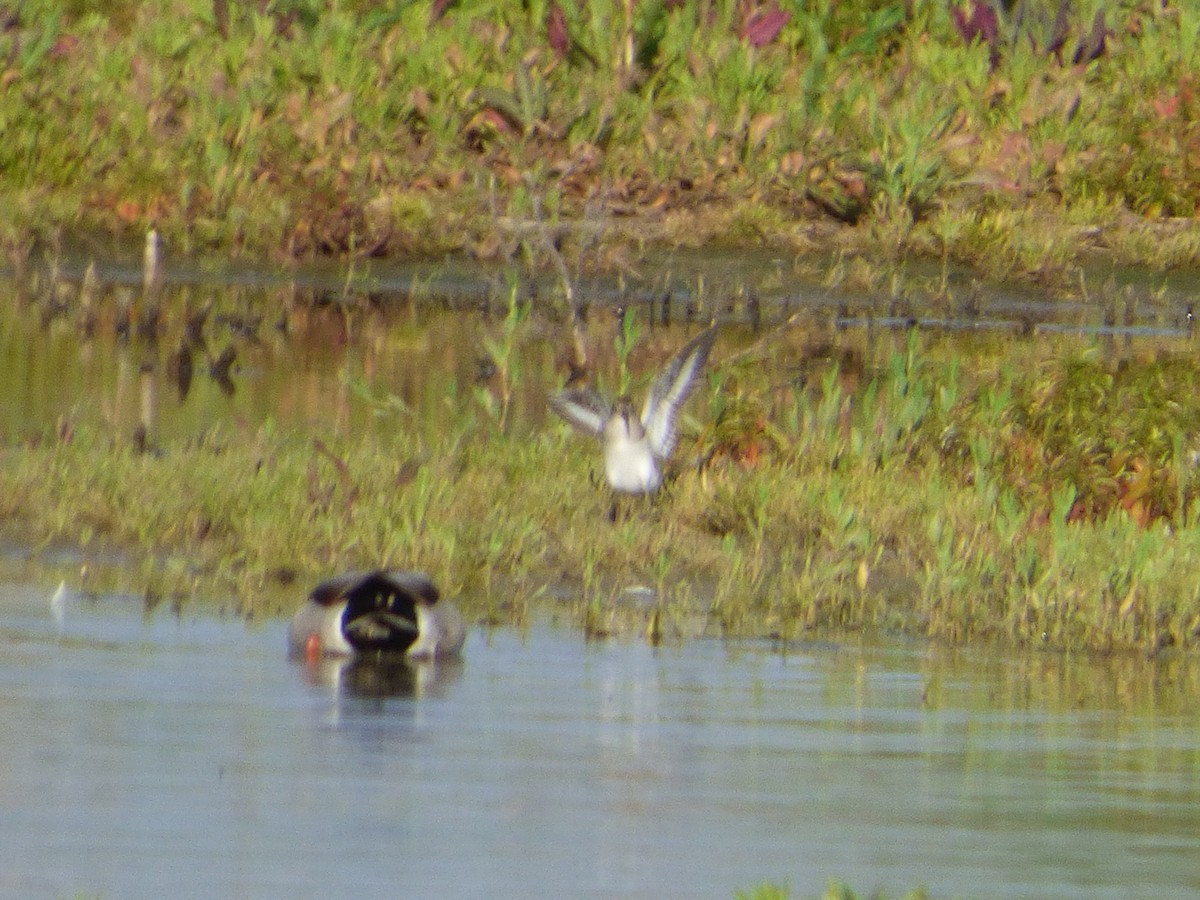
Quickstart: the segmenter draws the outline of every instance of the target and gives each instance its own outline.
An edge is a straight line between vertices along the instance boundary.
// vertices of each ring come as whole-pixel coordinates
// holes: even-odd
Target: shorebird
[[[288,641],[291,652],[313,660],[321,656],[372,655],[391,655],[428,660],[457,655],[466,639],[463,617],[451,602],[439,599],[438,591],[426,575],[415,572],[391,570],[344,574],[323,582],[313,589],[305,605],[298,610],[289,626]]]
[[[575,428],[600,438],[604,442],[606,479],[615,492],[630,494],[652,494],[661,486],[663,478],[662,467],[672,450],[676,439],[675,420],[679,409],[693,388],[696,377],[705,364],[717,333],[717,326],[713,326],[693,338],[669,360],[652,384],[639,417],[635,413],[630,397],[623,396],[612,405],[591,390],[566,390],[550,397],[551,408]]]

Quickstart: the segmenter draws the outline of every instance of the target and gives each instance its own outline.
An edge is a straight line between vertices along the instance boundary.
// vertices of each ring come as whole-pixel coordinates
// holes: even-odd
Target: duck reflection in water
[[[325,656],[315,660],[303,659],[298,661],[303,665],[304,679],[315,686],[331,689],[336,695],[348,698],[373,699],[437,697],[443,695],[447,688],[459,680],[463,670],[462,658],[451,658],[436,660],[416,660],[391,657],[366,658]]]

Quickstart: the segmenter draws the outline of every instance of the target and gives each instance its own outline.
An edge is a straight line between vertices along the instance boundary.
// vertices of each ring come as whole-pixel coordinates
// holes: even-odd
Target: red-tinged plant
[[[969,14],[961,7],[955,7],[951,13],[957,30],[966,44],[970,45],[977,39],[989,49],[990,66],[994,69],[999,59],[999,22],[995,11],[990,4],[972,0]]]
[[[555,2],[551,2],[548,7],[546,15],[546,29],[548,41],[557,58],[561,60],[565,58],[570,48],[570,37],[565,16],[561,7]]]
[[[754,12],[745,21],[741,30],[741,37],[754,48],[763,47],[773,42],[787,23],[791,20],[792,13],[781,10],[776,4],[766,9]]]

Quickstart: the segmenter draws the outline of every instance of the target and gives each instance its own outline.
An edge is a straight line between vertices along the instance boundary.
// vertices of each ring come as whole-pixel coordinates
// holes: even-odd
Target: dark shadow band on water
[[[637,307],[650,322],[706,321],[714,316],[763,325],[806,310],[822,316],[833,312],[841,328],[867,318],[880,327],[908,327],[914,317],[919,327],[972,331],[1059,332],[1148,338],[1175,337],[1187,333],[1191,299],[1200,284],[1197,273],[1105,269],[1081,270],[1080,283],[1100,285],[1081,300],[1035,286],[981,282],[970,269],[918,261],[871,264],[900,274],[909,286],[889,290],[830,285],[837,257],[785,254],[772,250],[706,248],[701,250],[649,250],[624,272],[575,273],[574,295],[580,307]],[[535,303],[561,298],[562,281],[553,267],[531,267],[518,260],[480,260],[461,253],[434,259],[371,259],[307,261],[291,265],[185,254],[165,247],[162,283],[166,285],[267,291],[286,286],[315,293],[334,302],[348,302],[365,295],[381,302],[425,303],[451,309],[487,309],[506,303],[514,290],[518,299]],[[64,237],[55,253],[31,254],[32,267],[52,266],[58,278],[77,282],[94,261],[98,278],[109,286],[139,287],[143,280],[141,238],[117,241],[92,234]]]
[[[1039,323],[1034,329],[1035,333],[1074,334],[1085,336],[1112,336],[1162,338],[1191,338],[1191,331],[1185,328],[1158,326],[1073,325],[1065,323]]]
[[[836,317],[833,325],[839,329],[865,328],[900,329],[915,328],[924,330],[965,332],[1006,331],[1016,334],[1030,331],[1035,334],[1068,334],[1082,336],[1103,336],[1161,338],[1188,338],[1193,335],[1188,328],[1158,325],[1130,325],[1126,326],[1078,324],[1058,322],[1040,322],[1032,324],[1017,320],[992,320],[889,316],[873,317]]]

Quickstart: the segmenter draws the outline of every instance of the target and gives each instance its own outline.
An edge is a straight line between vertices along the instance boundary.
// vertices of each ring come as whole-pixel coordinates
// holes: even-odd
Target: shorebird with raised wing
[[[453,604],[439,597],[438,591],[426,575],[416,572],[392,570],[345,574],[318,584],[289,624],[288,641],[291,652],[314,660],[322,656],[375,655],[431,660],[458,654],[465,640],[465,626],[462,616]]]
[[[575,428],[600,438],[604,442],[606,479],[615,492],[630,494],[651,494],[658,490],[663,480],[663,465],[673,449],[676,439],[675,421],[679,410],[693,388],[698,375],[705,365],[717,333],[717,326],[713,326],[693,338],[670,359],[651,385],[640,416],[636,416],[630,397],[621,397],[612,405],[591,390],[566,390],[550,397],[551,408]]]

